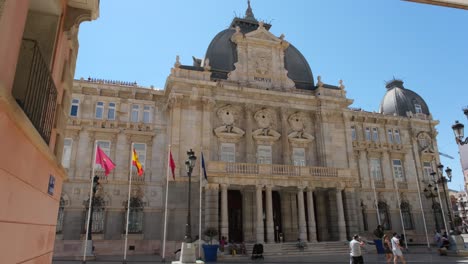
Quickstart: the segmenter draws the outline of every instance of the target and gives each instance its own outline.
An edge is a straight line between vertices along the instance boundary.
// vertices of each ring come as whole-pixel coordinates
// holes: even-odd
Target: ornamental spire
[[[256,20],[252,11],[251,5],[250,4],[250,0],[246,1],[248,2],[248,7],[245,13],[245,15],[244,19],[255,20]]]

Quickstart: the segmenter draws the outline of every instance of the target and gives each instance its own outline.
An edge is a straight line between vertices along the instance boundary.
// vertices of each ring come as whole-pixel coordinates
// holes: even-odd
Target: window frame
[[[228,162],[232,163],[236,162],[236,147],[235,143],[221,143],[220,148],[220,161]],[[227,151],[229,152],[223,151],[227,149],[232,149],[232,151]]]
[[[69,116],[72,117],[79,117],[80,100],[81,99],[76,98],[72,98],[72,101],[71,102]],[[76,113],[74,116],[72,113],[75,106],[76,108]],[[78,102],[73,102],[76,100]]]
[[[393,176],[396,181],[401,182],[406,182],[406,181],[403,164],[402,160],[398,159],[392,159]],[[396,164],[396,161],[400,162],[398,163],[400,164]]]
[[[414,229],[414,224],[412,215],[411,210],[411,205],[408,203],[410,202],[402,201],[400,204],[400,208],[402,216],[402,219],[404,226],[405,229],[412,230]]]
[[[373,127],[372,130],[372,141],[376,142],[380,141],[379,140],[378,128],[377,127]]]
[[[423,161],[422,167],[423,171],[423,176],[425,180],[431,180],[431,174],[433,171],[433,170],[431,162]]]
[[[100,119],[102,120],[104,116],[104,114],[105,102],[101,101],[97,101],[95,105],[95,116],[94,114],[95,119]],[[98,115],[98,110],[100,110],[100,118]],[[100,105],[101,104],[103,105]]]
[[[292,151],[292,157],[293,165],[296,166],[306,166],[306,155],[305,148],[293,148]],[[300,156],[295,154],[299,152],[303,152],[301,153],[302,155]]]
[[[148,105],[144,105],[143,108],[143,113],[142,122],[145,123],[151,123],[152,115],[151,113],[152,107]],[[145,116],[147,115],[148,120],[144,120],[146,119]],[[147,108],[149,109],[144,109]]]
[[[416,114],[420,114],[424,113],[422,111],[422,106],[419,104],[414,104],[415,112]]]
[[[351,137],[353,141],[356,141],[357,139],[356,128],[353,124],[353,126],[351,126]]]
[[[273,158],[272,151],[272,146],[268,145],[258,145],[257,148],[257,164],[272,164],[272,159]],[[261,155],[264,153],[268,153],[270,155]]]
[[[384,181],[382,173],[381,159],[379,158],[370,158],[369,161],[371,177],[373,177],[374,182],[382,182]]]
[[[130,112],[131,110],[130,118],[130,122],[136,123],[139,122],[139,115],[140,109],[140,105],[136,104],[132,104],[131,107]],[[134,114],[136,114],[136,118],[134,118]]]
[[[365,139],[366,141],[370,141],[372,140],[371,129],[368,127],[366,127],[365,130]]]
[[[116,103],[114,102],[110,102],[108,103],[107,116],[107,120],[116,120]],[[113,113],[113,114],[112,118],[110,117],[111,113]]]
[[[401,144],[401,136],[399,130],[400,129],[394,129],[393,131],[393,135],[395,143],[397,144]]]
[[[392,144],[394,143],[393,130],[394,129],[387,129],[387,137],[388,143]]]
[[[64,138],[64,141],[62,155],[61,164],[63,168],[69,169],[71,164],[71,159],[73,144],[73,139],[71,138]],[[68,153],[68,158],[64,157],[66,156],[66,153]],[[66,142],[70,142],[68,146],[66,143]],[[66,164],[65,162],[66,160]],[[69,151],[66,151],[67,150]]]

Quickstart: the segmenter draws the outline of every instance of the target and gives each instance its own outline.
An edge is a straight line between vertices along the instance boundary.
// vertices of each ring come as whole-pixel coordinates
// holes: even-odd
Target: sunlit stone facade
[[[307,62],[297,49],[287,42],[284,35],[276,36],[269,31],[270,25],[257,21],[249,9],[244,18],[235,18],[229,28],[219,33],[210,45],[204,60],[195,60],[193,66],[181,65],[178,56],[163,90],[140,87],[135,84],[92,79],[75,81],[67,129],[63,163],[69,174],[69,180],[63,187],[62,225],[57,236],[57,255],[79,253],[84,230],[94,145],[96,140],[118,166],[107,178],[99,168],[96,173],[101,177],[98,193],[100,213],[93,217],[93,239],[97,254],[116,254],[123,250],[131,144],[135,143],[145,169],[143,177],[133,174],[130,246],[134,246],[130,253],[160,253],[162,243],[165,190],[169,145],[176,164],[175,179],[169,181],[168,218],[168,247],[173,250],[183,240],[187,209],[187,174],[185,170],[186,151],[193,149],[200,162],[202,151],[207,169],[207,181],[202,180],[202,220],[199,224],[199,163],[195,168],[192,180],[192,224],[193,238],[198,232],[198,226],[217,228],[222,236],[234,241],[274,243],[279,241],[280,233],[285,242],[300,239],[314,243],[348,240],[355,232],[372,239],[372,232],[380,222],[386,229],[402,233],[404,228],[409,243],[426,243],[425,229],[421,207],[422,203],[428,232],[435,228],[433,205],[422,194],[431,169],[438,160],[435,124],[423,99],[404,87],[402,81],[390,80],[380,113],[349,108],[353,101],[346,97],[346,90],[342,80],[336,85],[325,84],[319,76],[314,80]],[[389,105],[389,98],[394,94],[407,99],[403,104]],[[226,54],[223,41],[236,52]]]

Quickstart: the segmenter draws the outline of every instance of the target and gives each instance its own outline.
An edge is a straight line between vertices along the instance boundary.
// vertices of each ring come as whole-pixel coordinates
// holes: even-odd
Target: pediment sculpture
[[[417,137],[417,138],[419,149],[422,153],[430,154],[435,153],[431,136],[428,133],[424,132],[420,132]]]
[[[281,134],[277,131],[273,129],[275,123],[275,119],[274,114],[271,110],[267,109],[261,109],[255,113],[254,118],[260,128],[256,129],[252,133],[253,138],[257,141],[267,143],[272,143],[280,138]]]
[[[299,145],[303,146],[306,145],[311,142],[314,138],[313,136],[305,131],[306,129],[306,124],[307,118],[305,114],[300,112],[292,115],[288,118],[288,121],[290,125],[293,130],[293,132],[289,133],[288,137],[289,141],[295,145]]]
[[[222,121],[222,125],[214,129],[214,132],[216,136],[226,142],[234,142],[240,139],[245,133],[241,128],[235,126],[235,121],[239,113],[239,109],[237,107],[230,105],[226,105],[217,110],[217,114],[218,118]]]

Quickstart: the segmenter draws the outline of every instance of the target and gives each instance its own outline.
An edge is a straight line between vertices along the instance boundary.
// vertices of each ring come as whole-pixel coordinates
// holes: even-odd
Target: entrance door
[[[228,190],[228,210],[229,228],[228,239],[238,243],[243,242],[243,233],[242,218],[243,220],[242,213],[242,195],[240,191],[236,190]]]
[[[272,194],[273,212],[274,232],[275,242],[281,242],[280,239],[280,233],[283,240],[284,239],[284,235],[282,235],[282,225],[281,218],[282,220],[281,213],[281,204],[280,193],[276,191],[273,191]]]

